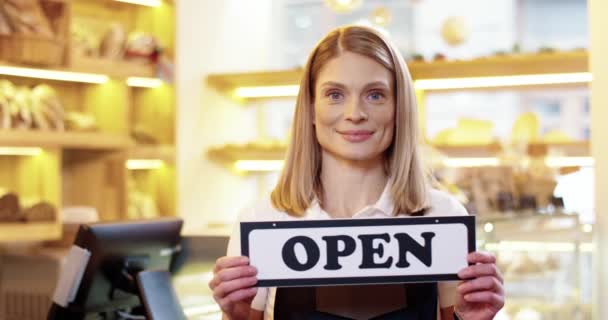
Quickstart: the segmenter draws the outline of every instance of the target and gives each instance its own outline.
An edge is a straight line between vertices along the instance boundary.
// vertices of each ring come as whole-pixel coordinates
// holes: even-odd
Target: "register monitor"
[[[180,248],[182,220],[177,219],[139,221],[116,223],[106,223],[83,225],[79,229],[74,245],[88,251],[90,256],[83,273],[80,283],[73,286],[76,291],[71,301],[62,303],[54,302],[48,315],[47,320],[98,320],[140,319],[153,320],[174,319],[179,320],[185,318],[170,281],[170,271]]]

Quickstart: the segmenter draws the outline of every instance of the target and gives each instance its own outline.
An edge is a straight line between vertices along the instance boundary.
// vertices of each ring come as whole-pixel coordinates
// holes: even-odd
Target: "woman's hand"
[[[257,282],[257,271],[254,267],[250,266],[248,257],[240,256],[236,257],[222,257],[217,260],[214,269],[214,278],[209,282],[209,286],[213,292],[214,299],[221,309],[227,318],[233,320],[248,319],[251,308],[251,301],[257,292],[257,288],[253,287]]]
[[[496,258],[492,253],[478,252],[474,252],[469,254],[467,258],[469,263],[474,264],[461,270],[458,274],[463,281],[458,287],[458,299],[455,307],[456,313],[463,320],[491,320],[504,305],[504,296],[503,279],[501,274],[496,265]]]

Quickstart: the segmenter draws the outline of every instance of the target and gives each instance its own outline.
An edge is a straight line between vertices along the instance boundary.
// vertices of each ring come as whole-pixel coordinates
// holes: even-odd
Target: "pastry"
[[[9,193],[0,197],[0,222],[15,222],[19,221],[21,216],[20,213],[20,206],[19,199],[17,195],[13,193]]]
[[[55,221],[57,215],[55,207],[51,204],[47,202],[41,202],[28,208],[23,211],[23,217],[26,222],[50,222]]]

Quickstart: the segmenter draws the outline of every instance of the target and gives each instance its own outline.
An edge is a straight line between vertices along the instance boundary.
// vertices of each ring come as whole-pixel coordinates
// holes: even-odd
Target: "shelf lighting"
[[[545,160],[545,164],[549,167],[579,167],[577,166],[586,167],[590,167],[594,165],[594,161],[593,157],[547,157]]]
[[[160,87],[163,83],[164,82],[160,79],[156,78],[138,77],[129,77],[126,81],[128,86],[135,87],[152,88],[156,88]]]
[[[164,163],[162,160],[158,159],[131,159],[127,160],[126,165],[127,169],[132,170],[149,170],[158,169],[162,167],[163,167]]]
[[[2,75],[42,79],[62,81],[77,82],[100,84],[107,82],[110,78],[105,75],[64,71],[40,69],[6,66],[0,66],[0,74]]]
[[[133,4],[145,6],[154,7],[160,7],[162,3],[162,0],[114,0],[120,2]]]
[[[234,90],[234,95],[239,98],[251,98],[274,97],[292,97],[297,96],[299,89],[299,85],[284,85],[282,86],[265,86],[243,87],[239,87]]]
[[[42,153],[42,149],[37,147],[0,147],[0,155],[13,156],[37,156],[41,154]]]
[[[277,171],[282,169],[284,160],[239,160],[235,162],[234,166],[237,171],[253,171],[262,172]]]
[[[531,75],[503,76],[487,77],[456,78],[436,79],[423,79],[415,81],[415,88],[421,90],[435,90],[458,89],[486,88],[497,87],[527,86],[538,85],[566,84],[587,83],[591,82],[593,76],[588,72],[580,73],[565,73],[553,74]]]
[[[591,224],[583,224],[583,232],[587,233],[591,233],[593,230],[593,228]]]

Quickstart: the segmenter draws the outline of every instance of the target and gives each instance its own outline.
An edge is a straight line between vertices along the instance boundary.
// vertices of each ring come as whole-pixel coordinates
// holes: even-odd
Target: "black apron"
[[[277,288],[276,293],[274,311],[274,319],[279,320],[353,320],[348,318],[322,312],[316,310],[316,287],[298,287],[296,288]],[[406,294],[406,301],[403,303],[408,307],[375,317],[369,320],[436,320],[437,316],[437,301],[438,291],[436,283],[416,283],[412,284],[405,284]]]

